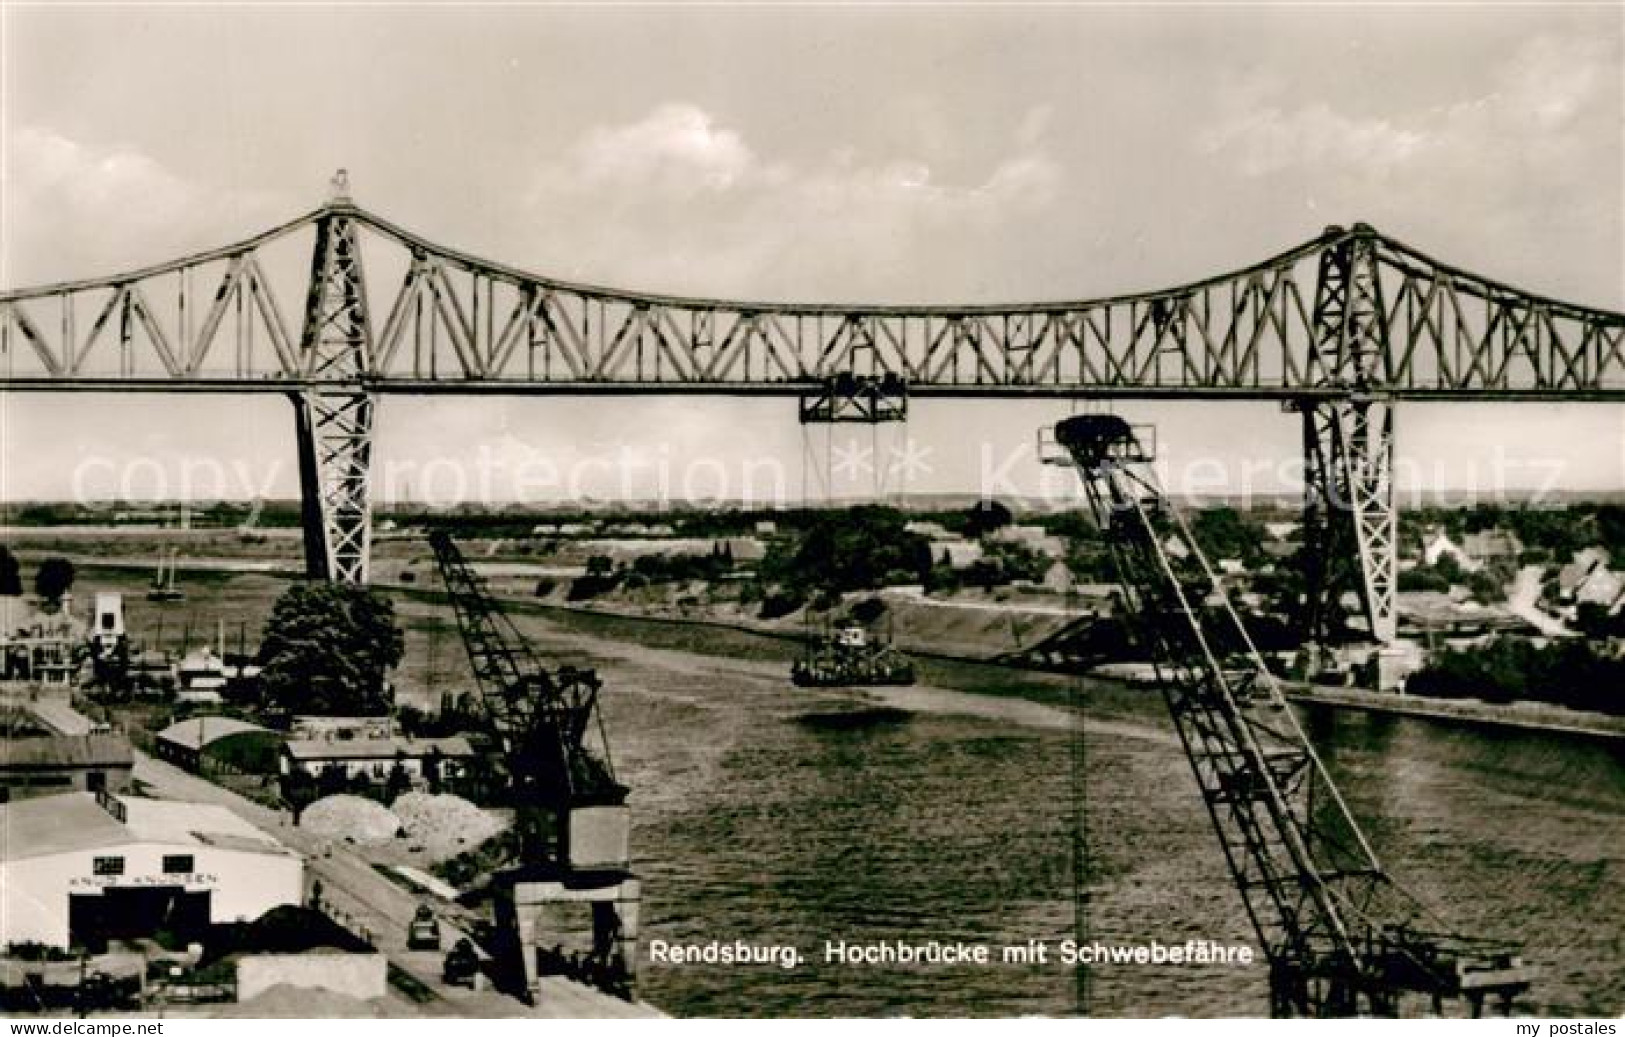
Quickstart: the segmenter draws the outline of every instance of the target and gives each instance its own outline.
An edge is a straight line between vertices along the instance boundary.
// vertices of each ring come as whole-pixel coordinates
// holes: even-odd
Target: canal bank
[[[1282,682],[1290,699],[1308,705],[1394,715],[1440,722],[1569,735],[1625,743],[1625,716],[1583,712],[1538,702],[1495,703],[1474,699],[1442,699],[1335,686]],[[646,615],[630,611],[590,606],[522,603],[544,615],[577,614],[651,628],[685,626],[727,632],[800,646],[803,635],[764,623],[732,621],[707,617]],[[909,654],[923,661],[1034,675],[1031,681],[996,680],[996,686],[1025,685],[1043,701],[1058,702],[1079,679],[997,663],[985,658],[924,647],[916,643],[907,646]],[[1104,667],[1081,678],[1094,688],[1113,684],[1143,691],[1155,687],[1149,678],[1135,675],[1143,664],[1125,664],[1116,668]],[[658,643],[691,644],[703,651],[706,638],[653,637]]]
[[[1571,735],[1616,742],[1625,741],[1625,716],[1581,712],[1537,702],[1497,703],[1471,699],[1451,700],[1288,681],[1287,692],[1295,701],[1314,706],[1388,714],[1425,720]],[[649,642],[705,652],[719,649],[714,638],[654,633],[663,628],[722,632],[761,641],[746,657],[793,659],[806,638],[806,632],[769,621],[699,615],[661,615],[625,608],[538,601],[532,598],[498,595],[506,607],[553,617],[570,626],[570,615],[627,624]],[[1043,702],[1069,701],[1080,679],[996,663],[993,652],[952,651],[921,637],[898,636],[898,644],[927,665],[934,662],[1006,672],[1003,677],[985,673],[981,680],[995,689],[1019,687]],[[187,570],[202,574],[254,574],[277,579],[296,579],[298,573],[265,562],[206,558],[190,560]],[[1150,682],[1131,674],[1143,664],[1123,664],[1115,671],[1109,666],[1082,678],[1090,687],[1131,686],[1141,691]],[[440,593],[407,584],[377,583],[380,589],[426,601],[440,601]],[[85,571],[143,568],[143,564],[84,558],[77,561]],[[731,640],[730,649],[749,647]],[[1026,679],[1012,678],[1012,674],[1030,674]]]
[[[1471,699],[1436,699],[1390,692],[1375,692],[1362,689],[1292,683],[1288,687],[1288,697],[1298,702],[1318,706],[1410,717],[1455,724],[1551,733],[1625,744],[1625,717],[1575,711],[1536,702],[1494,703]]]

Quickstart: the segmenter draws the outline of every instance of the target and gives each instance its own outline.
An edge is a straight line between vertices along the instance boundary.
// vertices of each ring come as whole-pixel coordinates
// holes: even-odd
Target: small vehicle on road
[[[432,909],[426,905],[420,905],[408,927],[407,947],[412,950],[439,950],[441,941],[438,921]]]
[[[480,965],[479,956],[472,943],[467,937],[459,938],[450,952],[446,954],[443,965],[442,979],[446,985],[475,987]]]

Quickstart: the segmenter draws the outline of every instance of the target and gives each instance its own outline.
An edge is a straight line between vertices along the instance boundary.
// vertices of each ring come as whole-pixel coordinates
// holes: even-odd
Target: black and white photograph
[[[0,1015],[28,1020],[148,1020],[925,1019],[1502,1019],[1498,1031],[1609,1034],[1625,1010],[1625,5],[1610,3],[188,3],[0,3]]]

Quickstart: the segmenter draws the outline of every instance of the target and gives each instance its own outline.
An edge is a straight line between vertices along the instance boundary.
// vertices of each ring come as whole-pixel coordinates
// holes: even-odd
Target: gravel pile
[[[414,792],[402,795],[393,803],[393,811],[414,844],[423,846],[428,853],[435,856],[451,855],[475,847],[507,826],[503,819],[484,810],[465,799],[451,795],[433,795]]]
[[[366,798],[350,795],[335,795],[318,800],[307,808],[301,817],[300,826],[315,834],[336,839],[346,839],[362,846],[378,845],[392,840],[402,826],[401,821],[392,811],[380,804]]]

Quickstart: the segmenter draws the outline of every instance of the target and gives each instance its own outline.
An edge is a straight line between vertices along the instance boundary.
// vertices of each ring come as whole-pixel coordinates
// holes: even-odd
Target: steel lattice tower
[[[360,584],[368,581],[371,536],[370,471],[375,397],[361,385],[370,368],[372,339],[360,245],[341,176],[335,179],[336,197],[319,219],[300,351],[309,385],[290,396],[295,406],[301,474],[307,573],[311,578]]]

